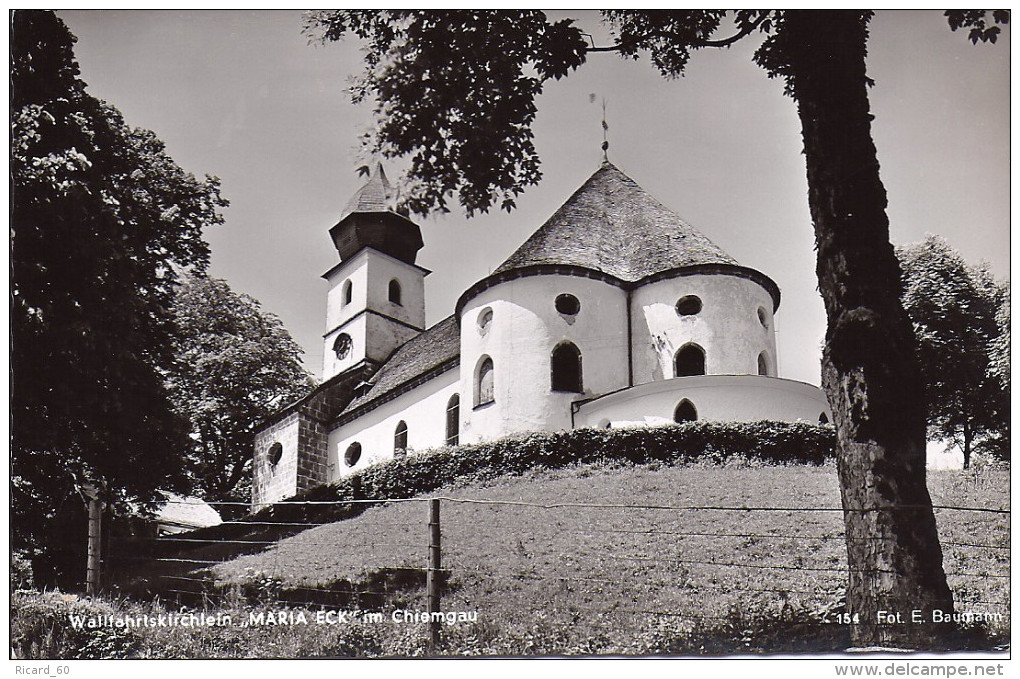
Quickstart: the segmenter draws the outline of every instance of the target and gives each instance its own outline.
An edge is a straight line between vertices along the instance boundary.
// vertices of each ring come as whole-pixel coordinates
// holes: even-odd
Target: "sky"
[[[357,136],[370,121],[370,105],[353,106],[346,88],[362,67],[363,51],[355,39],[324,45],[310,42],[299,11],[97,11],[58,11],[78,40],[75,52],[90,93],[118,107],[130,125],[153,130],[185,171],[218,176],[229,205],[223,225],[206,230],[212,253],[211,274],[259,300],[264,309],[278,316],[305,351],[305,367],[320,374],[327,289],[320,275],[340,261],[327,232],[360,184]],[[460,292],[495,269],[600,166],[603,110],[589,95],[606,100],[610,161],[742,264],[771,276],[783,294],[776,320],[779,376],[817,384],[825,318],[817,283],[799,122],[794,101],[751,60],[758,39],[746,39],[725,50],[704,50],[693,55],[684,78],[664,80],[646,58],[634,61],[611,54],[590,54],[589,62],[563,80],[548,83],[538,101],[534,140],[542,161],[543,181],[518,199],[518,210],[466,219],[461,211],[419,220],[425,243],[416,263],[434,272],[426,278],[426,313],[429,326],[451,314]],[[919,241],[927,232],[941,235],[970,262],[986,261],[998,278],[1009,278],[1009,28],[995,45],[972,45],[963,33],[952,33],[939,11],[880,11],[872,21],[868,60],[874,135],[889,203],[891,239],[896,245]],[[609,36],[595,13],[569,13],[602,45]]]

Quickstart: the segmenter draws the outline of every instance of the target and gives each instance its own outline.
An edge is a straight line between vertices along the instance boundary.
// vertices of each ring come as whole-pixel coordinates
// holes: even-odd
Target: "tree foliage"
[[[408,208],[422,215],[431,210],[447,211],[447,197],[456,191],[459,202],[470,212],[487,210],[495,202],[508,211],[525,186],[536,184],[541,177],[531,127],[536,111],[535,100],[546,80],[561,77],[584,61],[585,41],[571,21],[549,23],[543,12],[524,10],[514,12],[434,11],[323,11],[310,15],[309,30],[325,40],[337,40],[350,30],[370,42],[366,71],[353,85],[353,100],[376,99],[377,126],[363,140],[375,151],[392,158],[415,150],[403,201]],[[461,82],[465,90],[449,86]]]
[[[82,503],[74,489],[82,480],[105,484],[109,502],[133,501],[145,506],[158,498],[156,490],[189,491],[184,455],[188,446],[187,422],[174,411],[162,379],[172,362],[170,309],[177,269],[204,269],[209,255],[201,229],[222,222],[219,209],[225,206],[215,178],[196,179],[175,164],[153,132],[128,127],[116,109],[86,93],[73,53],[74,37],[54,13],[15,10],[11,22],[11,208],[12,522],[16,543],[41,549],[61,541],[56,532],[58,510]]]
[[[172,346],[176,358],[166,380],[176,407],[191,423],[190,469],[194,476],[198,493],[207,500],[248,502],[255,429],[258,424],[281,406],[305,394],[312,385],[308,374],[301,365],[301,350],[277,317],[262,310],[258,301],[249,296],[233,292],[225,281],[201,276],[188,276],[181,281],[172,310],[175,329]]]
[[[897,250],[904,276],[903,305],[913,323],[926,390],[929,437],[959,446],[964,454],[964,467],[969,466],[971,453],[975,446],[999,457],[1008,457],[1009,427],[1009,385],[1008,362],[1009,332],[1008,289],[982,266],[971,266],[940,237],[929,235],[924,241]]]
[[[1001,30],[998,24],[1008,24],[1010,16],[1009,10],[993,10],[990,18],[988,10],[947,10],[945,13],[951,29],[955,31],[964,28],[969,29],[968,36],[972,43],[985,42],[995,43]]]

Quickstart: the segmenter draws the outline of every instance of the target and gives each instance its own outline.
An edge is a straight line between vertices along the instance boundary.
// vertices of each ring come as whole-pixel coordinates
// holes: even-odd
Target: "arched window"
[[[460,399],[458,394],[454,394],[448,402],[446,413],[446,445],[455,446],[459,444],[459,411]]]
[[[352,299],[352,282],[348,280],[344,282],[342,290],[342,305],[345,306],[351,303]]]
[[[764,307],[758,307],[757,314],[759,322],[763,328],[768,329],[768,318],[767,313]]]
[[[822,412],[819,416],[818,420],[819,424],[827,424],[829,423],[829,419],[825,412]]]
[[[682,422],[695,421],[697,420],[697,411],[692,402],[684,398],[678,405],[674,412],[674,421],[678,423]]]
[[[477,321],[479,330],[480,333],[484,335],[488,330],[493,319],[493,310],[489,307],[487,307],[479,313]]]
[[[705,352],[701,347],[695,344],[687,344],[680,349],[676,354],[675,359],[675,377],[686,376],[702,375],[706,374],[705,365]]]
[[[758,375],[762,376],[766,376],[769,374],[768,369],[768,363],[766,354],[767,353],[763,352],[759,354],[757,361],[758,369]]]
[[[578,348],[571,342],[563,342],[554,348],[551,358],[551,383],[553,391],[583,392],[581,354]]]
[[[475,388],[475,407],[494,402],[494,371],[492,359],[486,356],[481,361],[477,370]]]
[[[362,451],[362,447],[360,443],[355,442],[350,445],[345,452],[344,459],[345,463],[348,467],[352,467],[357,463],[361,456]]]
[[[401,305],[401,287],[397,279],[394,279],[389,282],[388,297],[389,301],[394,304]]]
[[[400,456],[406,454],[408,435],[408,429],[405,421],[400,421],[395,429],[394,440],[394,449],[395,455]]]
[[[280,460],[282,459],[283,449],[281,442],[274,442],[270,447],[268,451],[268,458],[270,465],[274,467],[279,464]]]

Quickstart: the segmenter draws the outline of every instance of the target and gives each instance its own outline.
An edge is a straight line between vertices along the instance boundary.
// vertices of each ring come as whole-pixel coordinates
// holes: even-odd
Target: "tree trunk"
[[[963,469],[969,469],[972,449],[972,444],[976,427],[971,424],[975,422],[974,411],[970,407],[971,401],[965,397],[961,397],[961,402],[959,408],[963,416],[962,419],[961,430],[963,441],[962,449],[963,459]]]
[[[901,306],[900,269],[889,240],[886,198],[871,133],[865,62],[868,13],[857,11],[787,11],[782,31],[789,72],[784,74],[798,105],[805,147],[810,208],[816,236],[818,281],[828,320],[821,378],[833,412],[838,442],[838,469],[845,520],[849,568],[847,610],[860,621],[853,628],[854,643],[859,646],[888,646],[931,649],[942,645],[941,625],[931,623],[932,610],[951,611],[953,603],[942,566],[943,558],[925,479],[925,405],[912,328]]]

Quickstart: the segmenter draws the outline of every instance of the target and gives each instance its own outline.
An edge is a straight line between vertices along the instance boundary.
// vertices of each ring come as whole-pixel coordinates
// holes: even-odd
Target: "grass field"
[[[835,466],[779,465],[733,461],[728,463],[578,465],[444,488],[441,515],[443,567],[450,573],[443,585],[442,611],[476,613],[477,619],[443,626],[439,655],[700,655],[838,652],[850,646],[849,628],[833,621],[842,608],[846,566],[841,511],[817,511],[840,507]],[[428,503],[422,498],[371,508],[355,518],[312,528],[273,543],[266,550],[188,574],[217,581],[207,612],[232,616],[235,625],[205,628],[149,628],[88,634],[66,629],[67,611],[157,615],[177,607],[171,601],[82,600],[56,595],[17,593],[12,600],[13,647],[24,657],[210,657],[417,656],[425,654],[426,626],[419,622],[393,622],[393,611],[424,611],[428,537]],[[954,648],[989,649],[1009,644],[1009,514],[935,510],[957,612],[1001,613],[1003,618],[966,631]],[[1009,509],[1009,469],[929,472],[929,486],[935,505]],[[245,625],[252,613],[282,612],[291,619],[302,613],[309,624]],[[322,609],[357,612],[347,624],[313,624]],[[381,621],[361,618],[365,612],[382,612]]]
[[[809,510],[840,507],[834,467],[755,465],[732,463],[667,466],[572,467],[443,490],[439,495],[496,503],[442,502],[443,565],[450,570],[442,609],[478,612],[478,623],[451,626],[445,635],[453,647],[479,653],[639,652],[657,645],[674,652],[719,652],[738,638],[746,650],[829,650],[845,642],[845,631],[821,620],[839,610],[846,570],[841,512]],[[369,510],[357,518],[311,529],[282,541],[266,552],[239,558],[214,568],[220,583],[259,582],[285,600],[289,590],[328,589],[368,592],[347,602],[364,608],[424,610],[422,569],[427,556],[427,504],[406,501]],[[1003,612],[1005,620],[990,629],[996,637],[1009,631],[1008,516],[939,509],[937,515],[949,580],[960,611]],[[929,475],[934,504],[1008,509],[1008,470],[979,472],[937,471]],[[572,507],[546,508],[504,503],[749,507],[783,508],[779,511],[733,511]]]

